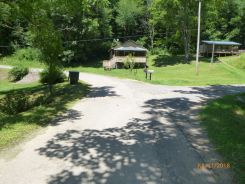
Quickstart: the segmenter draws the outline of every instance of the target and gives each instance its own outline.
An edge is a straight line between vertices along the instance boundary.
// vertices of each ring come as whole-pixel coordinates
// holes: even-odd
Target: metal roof
[[[118,51],[147,51],[147,49],[142,46],[131,40],[129,40],[123,43],[118,44],[116,47],[112,48],[113,50]]]
[[[237,46],[242,45],[240,43],[229,41],[205,41],[207,40],[201,42],[208,44],[209,45],[226,45]]]
[[[117,51],[147,51],[147,49],[138,47],[134,47],[130,46],[131,47],[120,47],[113,50]]]

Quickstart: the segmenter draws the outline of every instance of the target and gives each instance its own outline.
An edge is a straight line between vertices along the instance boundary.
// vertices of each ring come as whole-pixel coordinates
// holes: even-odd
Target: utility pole
[[[200,43],[200,30],[201,16],[201,0],[197,0],[199,1],[198,16],[198,29],[197,44],[196,59],[196,75],[200,74],[199,73],[199,57]]]

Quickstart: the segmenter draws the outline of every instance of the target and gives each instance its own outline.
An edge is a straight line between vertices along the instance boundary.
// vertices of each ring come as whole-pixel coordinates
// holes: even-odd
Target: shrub
[[[16,67],[12,68],[9,72],[8,75],[10,81],[18,81],[20,80],[29,73],[29,69],[25,67]]]
[[[45,95],[41,95],[37,97],[33,99],[32,98],[31,107],[33,107],[40,106],[49,104],[53,102],[53,98],[52,97],[48,95],[49,96]]]
[[[25,49],[21,49],[17,50],[14,54],[14,57],[18,60],[26,60],[30,61],[37,60],[41,60],[41,53],[38,49],[32,48],[23,48]]]
[[[29,97],[30,93],[18,92],[14,92],[16,93],[11,93],[2,98],[0,102],[0,114],[2,113],[10,115],[14,115],[19,113],[24,112],[34,107],[39,106],[45,105],[49,104],[53,102],[53,98],[52,97],[48,95],[48,96],[43,94],[39,95],[35,95],[31,97]]]
[[[30,107],[30,102],[28,96],[27,96],[23,93],[19,93],[15,94],[8,94],[3,98],[1,99],[0,106],[0,111],[7,114],[11,115],[13,114],[17,114],[21,112],[23,112],[29,109]]]
[[[155,47],[152,51],[151,49],[151,54],[158,55],[170,55],[169,51],[165,48]]]
[[[57,68],[52,68],[54,69],[47,69],[43,70],[40,74],[40,82],[44,84],[53,84],[60,83],[64,82],[66,77],[64,73],[63,73],[61,69]]]
[[[130,67],[130,62],[127,60],[125,60],[123,64],[123,65],[125,69],[129,69]]]
[[[130,56],[127,56],[126,60],[124,62],[124,66],[126,69],[130,69],[132,71],[134,69],[135,65],[135,61],[133,57],[131,56],[133,55],[128,55]]]

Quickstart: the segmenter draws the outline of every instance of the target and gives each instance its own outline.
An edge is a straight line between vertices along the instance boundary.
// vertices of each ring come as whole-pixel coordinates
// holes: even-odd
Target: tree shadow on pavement
[[[163,179],[159,163],[152,157],[152,150],[154,150],[154,145],[161,139],[171,139],[171,136],[166,132],[168,128],[164,128],[161,123],[154,121],[148,122],[148,123],[138,119],[135,119],[126,126],[119,128],[112,128],[101,130],[87,130],[81,131],[73,130],[69,130],[64,133],[58,134],[51,140],[47,142],[46,146],[37,150],[40,154],[48,157],[61,159],[73,165],[73,169],[64,170],[56,175],[51,177],[48,183],[53,184],[97,183],[141,183],[145,182],[162,183]],[[80,171],[78,175],[74,174],[74,169]],[[67,145],[63,143],[67,141]]]
[[[214,176],[212,172],[207,170],[203,172],[196,169],[198,163],[203,162],[208,159],[203,157],[203,153],[212,153],[212,149],[205,133],[200,127],[197,117],[200,106],[204,104],[210,98],[215,98],[226,93],[231,93],[245,90],[245,87],[235,87],[228,86],[220,87],[212,86],[203,88],[204,87],[183,88],[183,90],[174,90],[175,96],[171,97],[149,99],[143,104],[144,114],[148,115],[146,119],[134,119],[122,127],[110,128],[101,130],[87,129],[82,131],[74,130],[68,130],[63,133],[57,134],[42,147],[36,150],[41,155],[53,159],[59,159],[63,161],[65,165],[57,174],[51,176],[46,183],[53,184],[106,183],[118,184],[131,183],[179,183],[183,184],[208,183],[216,183],[217,179],[222,183],[228,183],[231,181],[223,174]],[[215,162],[216,156],[211,154],[208,158],[210,162]],[[215,174],[225,172],[223,170],[215,172]],[[195,93],[198,98],[192,98]],[[94,96],[105,96],[103,95],[96,95],[96,91]]]
[[[194,95],[198,95],[202,96],[203,99],[212,99],[221,97],[225,95],[240,93],[245,92],[245,84],[244,86],[240,85],[241,86],[237,85],[210,85],[212,86],[198,87],[191,87],[191,90],[174,90],[174,92],[184,94]]]
[[[69,109],[65,111],[66,112],[61,113],[52,120],[50,124],[53,126],[55,126],[62,122],[67,121],[73,122],[73,121],[82,119],[82,115],[83,116],[81,112],[74,109]]]
[[[86,96],[92,98],[102,97],[106,97],[119,96],[113,89],[115,87],[109,86],[104,86],[102,87],[93,87],[91,88],[91,92]]]
[[[201,107],[211,100],[217,98],[227,95],[237,93],[245,92],[245,86],[234,86],[228,85],[226,86],[220,86],[198,87],[184,88],[181,90],[175,90],[172,92],[176,93],[175,97],[170,97],[159,99],[152,99],[145,102],[144,108],[149,109],[144,112],[150,114],[156,116],[164,117],[167,121],[175,125],[182,131],[187,135],[187,139],[191,139],[190,141],[195,148],[201,152],[210,152],[210,143],[207,138],[207,134],[200,125],[199,113],[201,109]]]
[[[60,159],[69,166],[52,176],[46,181],[50,184],[67,184],[90,183],[107,183],[111,184],[138,183],[151,183],[155,184],[164,183],[213,183],[214,179],[208,170],[204,173],[196,170],[197,161],[200,161],[199,155],[194,152],[180,133],[172,124],[163,124],[153,118],[144,120],[140,119],[134,119],[125,126],[118,128],[112,128],[101,130],[96,130],[88,129],[83,131],[73,130],[69,130],[63,133],[58,134],[52,139],[47,142],[46,146],[38,149],[38,153],[51,159]]]
[[[193,101],[186,97],[175,97],[175,98],[153,99],[149,100],[145,102],[144,107],[146,109],[145,113],[159,118],[163,117],[166,121],[174,126],[182,132],[183,132],[183,135],[190,134],[191,134],[191,137],[186,137],[188,136],[184,137],[188,139],[192,137],[193,137],[193,140],[189,141],[192,143],[196,143],[196,145],[199,145],[199,149],[201,149],[201,151],[209,151],[209,146],[206,146],[207,140],[204,140],[202,136],[204,132],[201,132],[201,128],[199,126],[196,115],[199,109],[196,108],[192,109],[194,107],[200,106],[202,102],[199,102]],[[197,139],[200,134],[201,138]]]
[[[148,109],[144,112],[156,117],[160,117],[164,118],[167,122],[175,126],[182,133],[192,146],[199,154],[202,158],[204,160],[208,162],[222,162],[222,158],[219,157],[216,153],[213,146],[209,141],[206,131],[202,127],[200,123],[199,114],[201,107],[211,100],[217,98],[227,95],[237,93],[245,92],[245,86],[237,86],[227,85],[225,86],[220,86],[198,87],[184,88],[181,90],[174,90],[175,97],[169,97],[157,99],[151,99],[145,102],[144,108]],[[229,183],[233,178],[229,177],[230,174],[229,171],[220,169],[218,170],[213,170],[218,177],[219,175],[219,180],[225,183]]]

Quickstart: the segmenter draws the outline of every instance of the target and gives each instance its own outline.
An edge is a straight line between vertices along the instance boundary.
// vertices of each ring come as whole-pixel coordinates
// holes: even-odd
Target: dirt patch
[[[37,82],[39,79],[39,73],[36,71],[30,71],[23,79],[15,83],[21,84],[26,83],[28,83]]]

